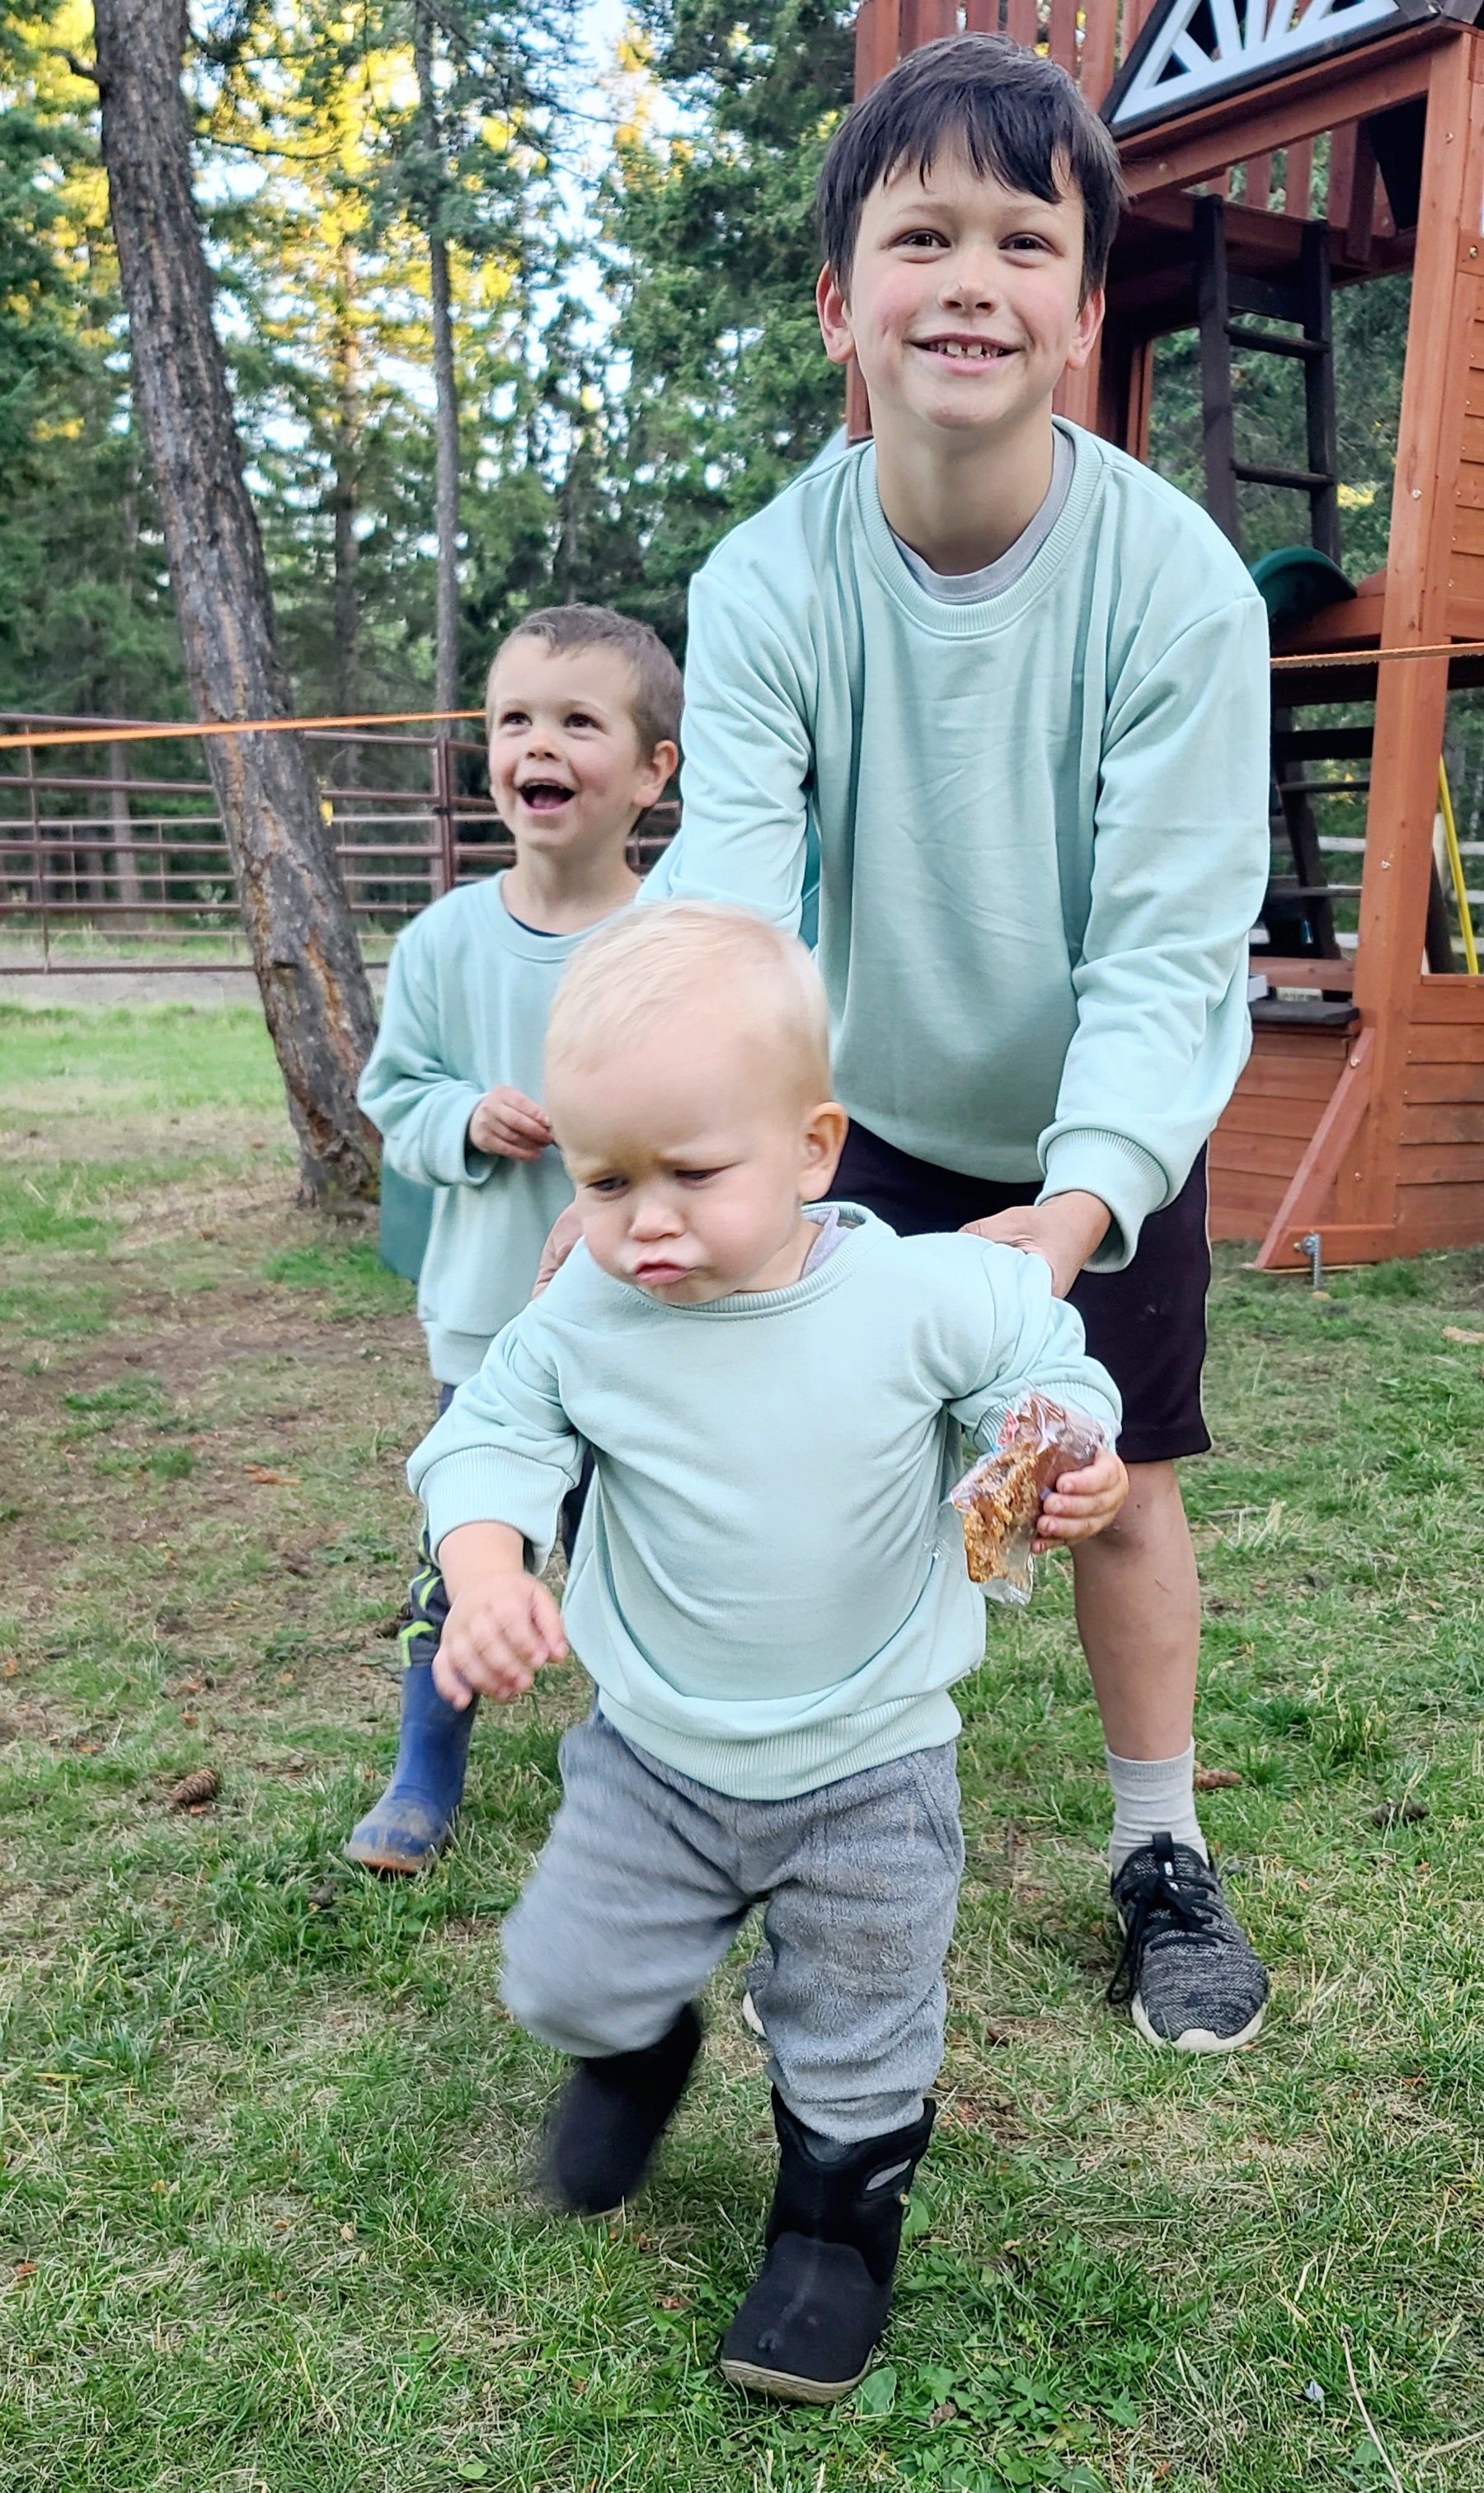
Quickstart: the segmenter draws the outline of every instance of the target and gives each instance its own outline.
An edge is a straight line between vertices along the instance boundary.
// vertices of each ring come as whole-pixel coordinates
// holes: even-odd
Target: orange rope
[[[402,713],[183,723],[171,725],[122,725],[100,728],[37,731],[0,735],[0,750],[150,740],[166,740],[290,731],[334,730],[483,719],[483,709],[455,709]]]
[[[1411,646],[1340,652],[1293,653],[1271,657],[1270,664],[1273,669],[1325,669],[1374,665],[1381,661],[1484,655],[1484,642],[1466,643],[1450,642],[1441,644]]]
[[[132,741],[198,739],[226,736],[301,731],[337,731],[419,724],[441,724],[484,719],[483,709],[462,709],[164,724],[121,725],[99,728],[28,731],[0,735],[0,750],[88,745]],[[1395,660],[1484,656],[1484,642],[1448,643],[1338,652],[1292,653],[1274,656],[1269,664],[1275,670],[1323,670],[1366,667]]]

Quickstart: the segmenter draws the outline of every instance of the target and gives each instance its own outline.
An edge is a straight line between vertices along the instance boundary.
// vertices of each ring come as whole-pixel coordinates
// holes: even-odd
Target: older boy
[[[763,1905],[764,1967],[752,1978],[767,2028],[781,2160],[762,2271],[726,2334],[723,2367],[741,2386],[820,2404],[854,2387],[885,2324],[907,2188],[930,2133],[946,2002],[942,1977],[963,1861],[949,1686],[982,1659],[985,1620],[946,1492],[962,1426],[992,1446],[1006,1413],[1038,1390],[1117,1427],[1116,1394],[1037,1260],[969,1237],[902,1240],[856,1206],[825,1203],[846,1123],[830,1096],[824,994],[805,947],[747,912],[679,905],[634,914],[591,940],[563,980],[548,1031],[547,1099],[577,1191],[583,1239],[548,1291],[510,1325],[410,1463],[447,1601],[434,1672],[450,1701],[517,1697],[567,1650],[563,1622],[536,1575],[585,1441],[595,1473],[567,1584],[565,1617],[598,1695],[595,1713],[562,1741],[563,1802],[531,1882],[506,1927],[505,1999],[519,2022],[579,2060],[548,2133],[547,2188],[571,2212],[606,2214],[636,2192],[699,2048],[696,1997],[753,1905]],[[1057,1483],[1043,1519],[1042,1544],[1098,1533],[1122,1503],[1123,1466],[1111,1451]]]
[[[551,999],[568,962],[593,929],[629,905],[639,886],[627,860],[630,834],[675,770],[681,690],[676,664],[648,626],[602,608],[575,606],[534,612],[500,646],[490,672],[487,705],[490,789],[517,854],[511,869],[448,893],[412,923],[394,948],[378,1039],[361,1079],[360,1105],[381,1132],[391,1165],[437,1190],[418,1301],[441,1410],[481,1363],[492,1337],[527,1300],[547,1231],[572,1195],[539,1094],[541,1054]],[[347,1857],[379,1871],[415,1873],[440,1849],[462,1794],[472,1717],[442,1702],[415,1637],[405,1638],[399,1755],[390,1787],[349,1837]]]
[[[1117,1529],[1076,1552],[1077,1616],[1103,1718],[1115,1811],[1109,1867],[1125,1938],[1122,1992],[1145,2039],[1190,2050],[1227,2051],[1258,2033],[1267,1982],[1208,1865],[1192,1788],[1200,1590],[1173,1461],[1208,1448],[1200,1398],[1207,1277],[1203,1147],[1245,1059],[1245,950],[1266,875],[1267,695],[1263,609],[1239,560],[1206,517],[1139,463],[1052,416],[1054,386],[1091,353],[1122,189],[1113,142],[1061,71],[999,38],[965,35],[912,52],[854,109],[831,144],[818,190],[825,256],[817,308],[830,358],[855,358],[870,393],[875,440],[807,473],[718,548],[692,590],[683,831],[665,881],[675,895],[734,900],[796,925],[810,830],[820,846],[819,956],[831,1006],[840,1094],[852,1118],[839,1185],[903,1231],[969,1227],[1045,1259],[1123,1392],[1131,1493]]]

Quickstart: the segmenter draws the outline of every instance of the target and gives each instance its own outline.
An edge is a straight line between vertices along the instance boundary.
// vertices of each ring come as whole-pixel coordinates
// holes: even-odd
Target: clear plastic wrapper
[[[1083,1414],[1069,1411],[1038,1395],[1031,1395],[1022,1407],[1006,1415],[995,1451],[982,1457],[952,1488],[949,1500],[961,1518],[968,1574],[989,1601],[1023,1605],[1030,1599],[1035,1575],[1031,1549],[1044,1494],[1063,1473],[1086,1467],[1108,1444],[1103,1428]]]

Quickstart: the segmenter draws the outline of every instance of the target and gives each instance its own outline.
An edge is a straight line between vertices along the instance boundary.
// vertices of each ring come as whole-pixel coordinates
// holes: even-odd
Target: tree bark
[[[131,914],[120,919],[121,931],[139,931],[143,921],[140,914],[143,896],[128,789],[120,784],[129,777],[129,746],[121,741],[108,745],[108,774],[112,783],[109,805],[114,840],[113,862],[120,899],[126,903]],[[137,464],[132,450],[123,508],[121,596],[127,609],[132,604],[134,572],[139,526]],[[124,715],[123,695],[116,676],[112,701],[114,715]]]
[[[359,343],[354,320],[358,271],[353,244],[341,244],[335,302],[334,566],[332,628],[334,641],[334,702],[341,715],[356,715],[359,708],[359,539],[356,527],[359,506],[361,426]],[[341,747],[340,781],[345,788],[359,784],[360,743],[351,739]]]
[[[434,511],[436,550],[435,708],[451,709],[458,706],[459,667],[459,414],[453,331],[448,243],[440,225],[445,175],[433,64],[433,26],[426,0],[417,0],[414,15],[414,54],[423,127],[422,141],[426,159],[425,210],[430,260],[430,282],[435,405],[435,481]],[[435,733],[450,737],[453,727],[445,722]]]
[[[289,716],[288,689],[277,656],[269,584],[212,313],[212,287],[193,192],[192,133],[180,79],[187,35],[186,0],[95,0],[104,161],[131,338],[136,396],[155,472],[174,598],[195,713],[208,721]],[[373,1196],[378,1175],[373,1138],[355,1105],[355,1082],[375,1035],[373,1005],[308,750],[301,736],[280,733],[208,739],[207,752],[265,1009],[299,1146],[302,1200]]]

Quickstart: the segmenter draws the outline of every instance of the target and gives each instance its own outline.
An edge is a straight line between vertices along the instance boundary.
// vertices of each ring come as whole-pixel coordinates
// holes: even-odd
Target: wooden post
[[[1322,345],[1325,352],[1306,358],[1304,365],[1307,451],[1309,471],[1325,475],[1332,481],[1310,491],[1311,543],[1338,563],[1341,550],[1338,493],[1338,460],[1332,340],[1331,277],[1327,225],[1318,221],[1306,223],[1300,251],[1300,285],[1305,339]]]
[[[431,740],[432,802],[432,837],[430,856],[430,897],[437,898],[450,891],[458,881],[457,838],[453,808],[454,781],[452,747],[446,732]]]
[[[1203,417],[1203,442],[1207,512],[1240,553],[1241,547],[1240,516],[1236,489],[1229,299],[1223,202],[1204,195],[1195,202],[1194,235]]]
[[[1272,182],[1273,158],[1270,152],[1249,159],[1244,168],[1244,204],[1256,210],[1268,211]]]
[[[1117,12],[1116,0],[1088,0],[1083,15],[1081,66],[1081,85],[1084,98],[1095,110],[1100,108],[1113,82],[1116,56]]]
[[[901,49],[901,0],[866,0],[857,20],[855,53],[855,95],[857,101],[870,91],[894,65]]]
[[[1308,139],[1291,145],[1287,149],[1284,187],[1284,208],[1288,215],[1303,220],[1309,219],[1314,157],[1314,140]]]
[[[1378,174],[1377,163],[1368,129],[1363,122],[1355,126],[1350,179],[1349,207],[1345,249],[1351,261],[1363,262],[1369,258],[1375,213]]]
[[[1432,58],[1419,216],[1381,631],[1383,647],[1445,641],[1454,485],[1461,452],[1469,335],[1477,293],[1477,264],[1465,256],[1469,235],[1478,241],[1484,153],[1474,35],[1464,29]],[[1394,1223],[1412,996],[1418,984],[1433,862],[1433,832],[1447,691],[1446,660],[1381,665],[1379,676],[1354,999],[1376,1038],[1370,1115],[1338,1172],[1339,1220],[1370,1225]]]
[[[44,964],[49,967],[49,909],[46,873],[47,859],[41,841],[41,827],[37,790],[34,747],[28,744],[23,748],[27,785],[30,844],[41,930]]]

